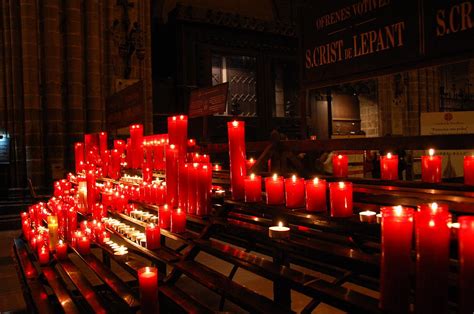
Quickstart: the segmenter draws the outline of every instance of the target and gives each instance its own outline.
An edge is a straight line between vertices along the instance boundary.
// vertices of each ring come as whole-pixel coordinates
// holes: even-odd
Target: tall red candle
[[[353,187],[351,182],[329,182],[330,197],[331,217],[348,217],[352,216],[353,212]]]
[[[111,153],[111,157],[109,174],[110,178],[117,180],[120,178],[121,160],[121,154],[119,149],[113,149]]]
[[[151,314],[159,313],[158,298],[158,272],[157,268],[153,267],[143,267],[138,270],[139,287],[140,293],[141,313],[146,314],[150,313]]]
[[[237,200],[242,200],[245,198],[244,181],[246,174],[246,158],[245,135],[245,122],[241,121],[233,121],[227,123],[228,129],[229,156],[230,162],[230,173],[231,183],[232,199]]]
[[[149,224],[146,228],[145,232],[146,236],[146,244],[148,249],[153,250],[160,248],[160,227],[157,225],[153,224]]]
[[[381,179],[386,180],[397,180],[398,178],[398,156],[396,155],[392,155],[392,154],[388,152],[386,156],[381,156],[380,160],[381,178]]]
[[[167,229],[171,228],[170,227],[171,222],[171,212],[167,205],[166,205],[159,207],[159,224],[160,228]]]
[[[167,204],[172,207],[178,207],[178,166],[179,150],[174,144],[170,144],[166,151],[166,177],[167,199]]]
[[[97,159],[96,159],[99,155],[100,150],[99,149],[99,137],[97,133],[93,133],[95,134],[85,134],[84,137],[85,157],[87,162],[96,164],[97,163]]]
[[[175,209],[177,210],[172,211],[171,216],[170,231],[174,233],[181,233],[186,231],[186,213],[179,208]]]
[[[474,156],[464,156],[464,183],[467,185],[474,185]]]
[[[94,172],[95,171],[89,170],[86,175],[87,191],[87,199],[88,211],[91,211],[93,207],[97,200],[96,189],[96,185],[95,187],[96,181],[96,176]]]
[[[249,175],[251,176],[247,176],[244,181],[245,198],[245,202],[260,202],[262,197],[261,178],[261,176],[257,176],[253,173]]]
[[[194,214],[196,213],[197,201],[197,191],[198,183],[199,167],[199,163],[191,163],[193,164],[188,164],[188,180],[187,203],[187,212],[190,214]]]
[[[325,180],[318,179],[317,177],[312,180],[306,180],[306,211],[327,211],[326,194],[327,185]]]
[[[183,209],[183,211],[187,212],[188,204],[189,179],[189,166],[191,166],[187,163],[184,163],[179,165],[180,169],[179,173],[178,192],[178,206]]]
[[[333,155],[332,159],[333,169],[333,175],[336,177],[347,177],[348,175],[348,156],[339,154],[337,155]]]
[[[413,209],[399,206],[393,207],[382,207],[382,238],[381,243],[382,247],[381,262],[380,291],[380,307],[385,311],[392,313],[409,313],[410,280],[411,256],[411,250],[413,226]]]
[[[75,156],[75,167],[76,173],[82,172],[84,169],[84,161],[85,163],[84,156],[84,143],[80,142],[76,142],[74,146]]]
[[[429,149],[429,156],[422,156],[422,181],[430,183],[437,183],[441,182],[442,170],[442,156],[434,155],[434,149]]]
[[[143,125],[139,124],[130,126],[130,145],[132,146],[127,149],[127,154],[131,153],[131,168],[137,169],[141,166],[143,159],[143,149],[142,145],[143,141]]]
[[[187,148],[187,130],[188,120],[187,116],[183,115],[168,117],[168,129],[169,143],[177,146],[179,150],[180,160],[184,160],[186,154]]]
[[[100,132],[99,135],[99,145],[100,155],[103,160],[105,153],[108,149],[107,142],[107,133],[105,132]]]
[[[284,182],[283,177],[282,177],[275,174],[271,177],[265,178],[266,203],[269,205],[281,205],[285,203]]]
[[[197,183],[197,189],[196,200],[197,198],[196,207],[196,215],[202,216],[210,214],[211,210],[212,181],[212,171],[211,167],[212,167],[210,163],[205,163],[200,166],[198,170]]]
[[[433,203],[421,205],[415,215],[416,239],[416,252],[417,250],[416,271],[415,310],[418,314],[442,313],[447,312],[448,298],[449,251],[450,237],[451,231],[447,224],[451,221],[447,205]]]
[[[459,246],[459,313],[463,314],[472,313],[474,306],[474,300],[472,293],[474,290],[474,216],[463,216],[458,218],[459,226],[458,234]]]
[[[299,208],[305,206],[305,183],[304,185],[305,180],[302,178],[297,178],[294,174],[292,177],[284,180],[285,184],[285,192],[286,208]]]

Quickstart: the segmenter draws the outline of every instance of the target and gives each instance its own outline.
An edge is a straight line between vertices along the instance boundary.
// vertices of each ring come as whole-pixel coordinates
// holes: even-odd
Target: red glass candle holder
[[[339,154],[337,155],[333,155],[332,159],[333,169],[333,176],[338,177],[347,177],[348,175],[348,156],[346,155]]]
[[[459,226],[458,234],[459,248],[459,313],[471,313],[474,308],[474,299],[471,292],[474,291],[474,216],[462,216],[458,218]]]
[[[246,175],[246,158],[245,135],[245,122],[241,121],[233,121],[227,123],[228,129],[229,152],[230,166],[231,191],[233,200],[245,200],[244,180]]]
[[[463,160],[464,170],[464,183],[467,185],[474,185],[474,156],[464,156],[464,162]]]
[[[60,239],[56,247],[56,258],[59,260],[63,260],[67,259],[67,250],[68,248],[66,243],[65,243],[61,240]]]
[[[275,174],[271,177],[265,178],[266,203],[269,205],[281,205],[285,203],[285,195],[284,182],[284,178]]]
[[[393,155],[389,153],[385,156],[381,156],[380,161],[381,179],[386,180],[397,180],[398,178],[398,155]]]
[[[316,212],[323,211],[327,211],[326,193],[327,187],[326,181],[316,178],[312,180],[306,180],[306,210],[309,211]]]
[[[158,225],[152,224],[148,224],[145,231],[146,239],[146,244],[148,249],[153,250],[160,248],[160,228]]]
[[[434,155],[434,150],[430,148],[428,156],[422,156],[422,161],[421,165],[422,169],[422,181],[429,183],[440,183],[442,175],[442,156]]]
[[[333,217],[349,217],[353,215],[353,187],[351,182],[329,182],[330,199],[331,215]]]
[[[139,288],[140,293],[141,313],[151,313],[149,314],[159,313],[158,300],[158,269],[154,267],[143,267],[138,270]]]
[[[256,176],[256,175],[252,173],[251,175],[245,178],[244,182],[245,198],[245,202],[260,202],[262,198],[261,176]]]
[[[287,208],[300,208],[305,206],[305,180],[302,178],[297,178],[294,174],[292,177],[284,180],[285,186],[285,200]]]
[[[174,211],[172,211],[171,216],[170,231],[174,233],[182,233],[186,231],[186,213],[179,208],[178,208]]]

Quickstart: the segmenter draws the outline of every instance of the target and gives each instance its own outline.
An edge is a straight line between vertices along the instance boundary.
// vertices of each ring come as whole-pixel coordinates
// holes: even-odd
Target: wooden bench
[[[160,308],[163,309],[163,307],[170,309],[172,313],[191,313],[198,314],[215,313],[210,309],[204,305],[194,298],[175,286],[165,284],[159,287],[160,301]]]

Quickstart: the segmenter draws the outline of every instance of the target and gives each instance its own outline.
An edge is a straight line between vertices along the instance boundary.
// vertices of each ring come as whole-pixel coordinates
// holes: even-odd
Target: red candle
[[[262,197],[261,194],[262,194],[261,183],[261,176],[257,176],[253,173],[249,175],[251,176],[247,176],[244,181],[245,198],[245,202],[260,202]]]
[[[459,226],[458,234],[459,246],[459,313],[465,314],[466,313],[472,313],[474,306],[474,300],[472,293],[474,290],[474,216],[463,216],[458,218]]]
[[[179,150],[174,144],[170,144],[166,151],[166,177],[167,199],[167,204],[172,207],[178,207],[178,168]]]
[[[174,211],[172,211],[171,217],[170,230],[171,232],[176,233],[181,233],[186,231],[186,215],[184,211],[183,210],[182,212],[180,208],[178,208]]]
[[[188,139],[187,146],[191,148],[194,147],[195,147],[196,143],[195,139]]]
[[[74,147],[75,153],[75,167],[76,173],[82,172],[84,169],[84,143],[80,142],[76,142]]]
[[[187,203],[187,213],[191,214],[195,214],[196,213],[197,201],[197,191],[198,183],[199,167],[199,163],[191,163],[193,164],[188,164],[188,180]]]
[[[352,216],[353,204],[353,188],[351,182],[329,182],[330,197],[331,217],[348,217]]]
[[[63,260],[67,259],[67,244],[65,243],[61,240],[60,239],[58,243],[56,246],[56,258],[59,260]]]
[[[392,313],[409,313],[410,279],[411,257],[411,249],[413,226],[413,209],[399,206],[393,207],[382,207],[382,237],[381,241],[382,247],[381,262],[380,297],[380,307],[385,311]]]
[[[140,299],[141,307],[141,313],[151,313],[149,314],[159,313],[158,300],[158,272],[157,268],[153,267],[143,267],[137,271],[139,280]]]
[[[154,168],[158,170],[163,170],[165,166],[164,160],[165,158],[165,143],[164,139],[159,140],[161,141],[156,141],[156,144],[154,144],[153,152],[154,158]]]
[[[189,179],[189,164],[185,163],[180,165],[179,177],[178,188],[178,206],[184,210],[185,211],[187,211],[188,205],[188,201]]]
[[[292,178],[288,178],[284,180],[285,184],[285,188],[286,208],[299,208],[305,206],[305,186],[303,178],[298,178],[293,174]]]
[[[138,169],[141,165],[143,161],[143,146],[142,148],[143,140],[143,125],[139,124],[130,126],[130,145],[132,146],[127,149],[127,154],[131,153],[131,168]]]
[[[197,183],[196,204],[196,215],[204,216],[210,214],[211,208],[212,184],[212,172],[210,163],[201,164],[201,165],[198,169]]]
[[[216,164],[213,166],[213,170],[216,171],[221,171],[222,170],[222,166],[220,164]]]
[[[392,154],[388,152],[386,156],[381,156],[380,163],[381,175],[381,179],[386,180],[397,180],[398,178],[398,156],[396,155],[392,155]]]
[[[160,248],[160,228],[158,225],[152,224],[148,224],[145,231],[146,237],[146,244],[148,249],[153,250]]]
[[[227,123],[228,129],[228,139],[230,166],[231,189],[232,193],[232,199],[237,200],[242,200],[245,198],[244,181],[246,174],[246,158],[245,135],[245,122],[241,121],[233,121]]]
[[[442,167],[442,156],[438,156],[434,155],[434,149],[429,149],[429,156],[422,156],[422,181],[430,183],[441,183]]]
[[[248,159],[246,162],[246,166],[248,172],[256,162],[257,161],[253,158]]]
[[[93,134],[85,134],[84,137],[84,144],[86,156],[86,164],[87,162],[95,164],[97,163],[97,158],[99,155],[99,138],[97,133]]]
[[[348,156],[339,154],[337,155],[333,155],[332,159],[333,169],[333,176],[338,177],[347,177],[348,175]]]
[[[171,212],[168,207],[168,205],[164,205],[159,208],[159,224],[160,228],[167,229],[171,228],[170,227]]]
[[[77,239],[77,248],[78,252],[82,255],[85,255],[90,254],[90,239],[86,236],[84,236]]]
[[[38,259],[40,264],[43,265],[47,265],[49,262],[50,256],[49,252],[50,252],[47,246],[41,246],[38,250]]]
[[[186,154],[187,148],[187,131],[188,119],[186,115],[176,116],[168,117],[168,131],[169,143],[176,145],[178,149],[180,157],[180,160],[184,160]]]
[[[446,205],[433,203],[421,205],[415,215],[416,239],[416,279],[415,302],[415,309],[416,313],[446,313],[448,302],[448,287],[449,259],[450,229],[448,225],[450,222],[450,214]]]
[[[147,166],[142,168],[142,176],[143,182],[151,183],[153,178],[153,172],[151,168]]]
[[[327,185],[325,180],[321,180],[317,178],[312,179],[314,180],[306,180],[306,211],[327,211],[326,194],[326,189]]]
[[[107,145],[107,133],[105,132],[100,132],[99,135],[99,143],[100,155],[103,160],[105,157],[104,155],[108,148]]]
[[[474,185],[474,156],[464,156],[464,183],[467,185]]]
[[[96,202],[96,185],[95,187],[96,181],[96,176],[94,172],[95,171],[89,170],[86,175],[87,193],[87,201],[88,209],[89,213],[92,210],[93,206]]]
[[[266,203],[269,205],[280,205],[285,203],[284,182],[283,177],[282,177],[275,174],[271,177],[265,178]]]

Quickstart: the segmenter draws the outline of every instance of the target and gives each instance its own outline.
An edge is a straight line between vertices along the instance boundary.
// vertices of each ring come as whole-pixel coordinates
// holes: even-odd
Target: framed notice
[[[216,114],[224,113],[226,109],[227,98],[228,92],[228,83],[224,83],[210,87],[196,89],[191,92],[189,107],[189,117],[193,118],[196,117],[201,117]]]

